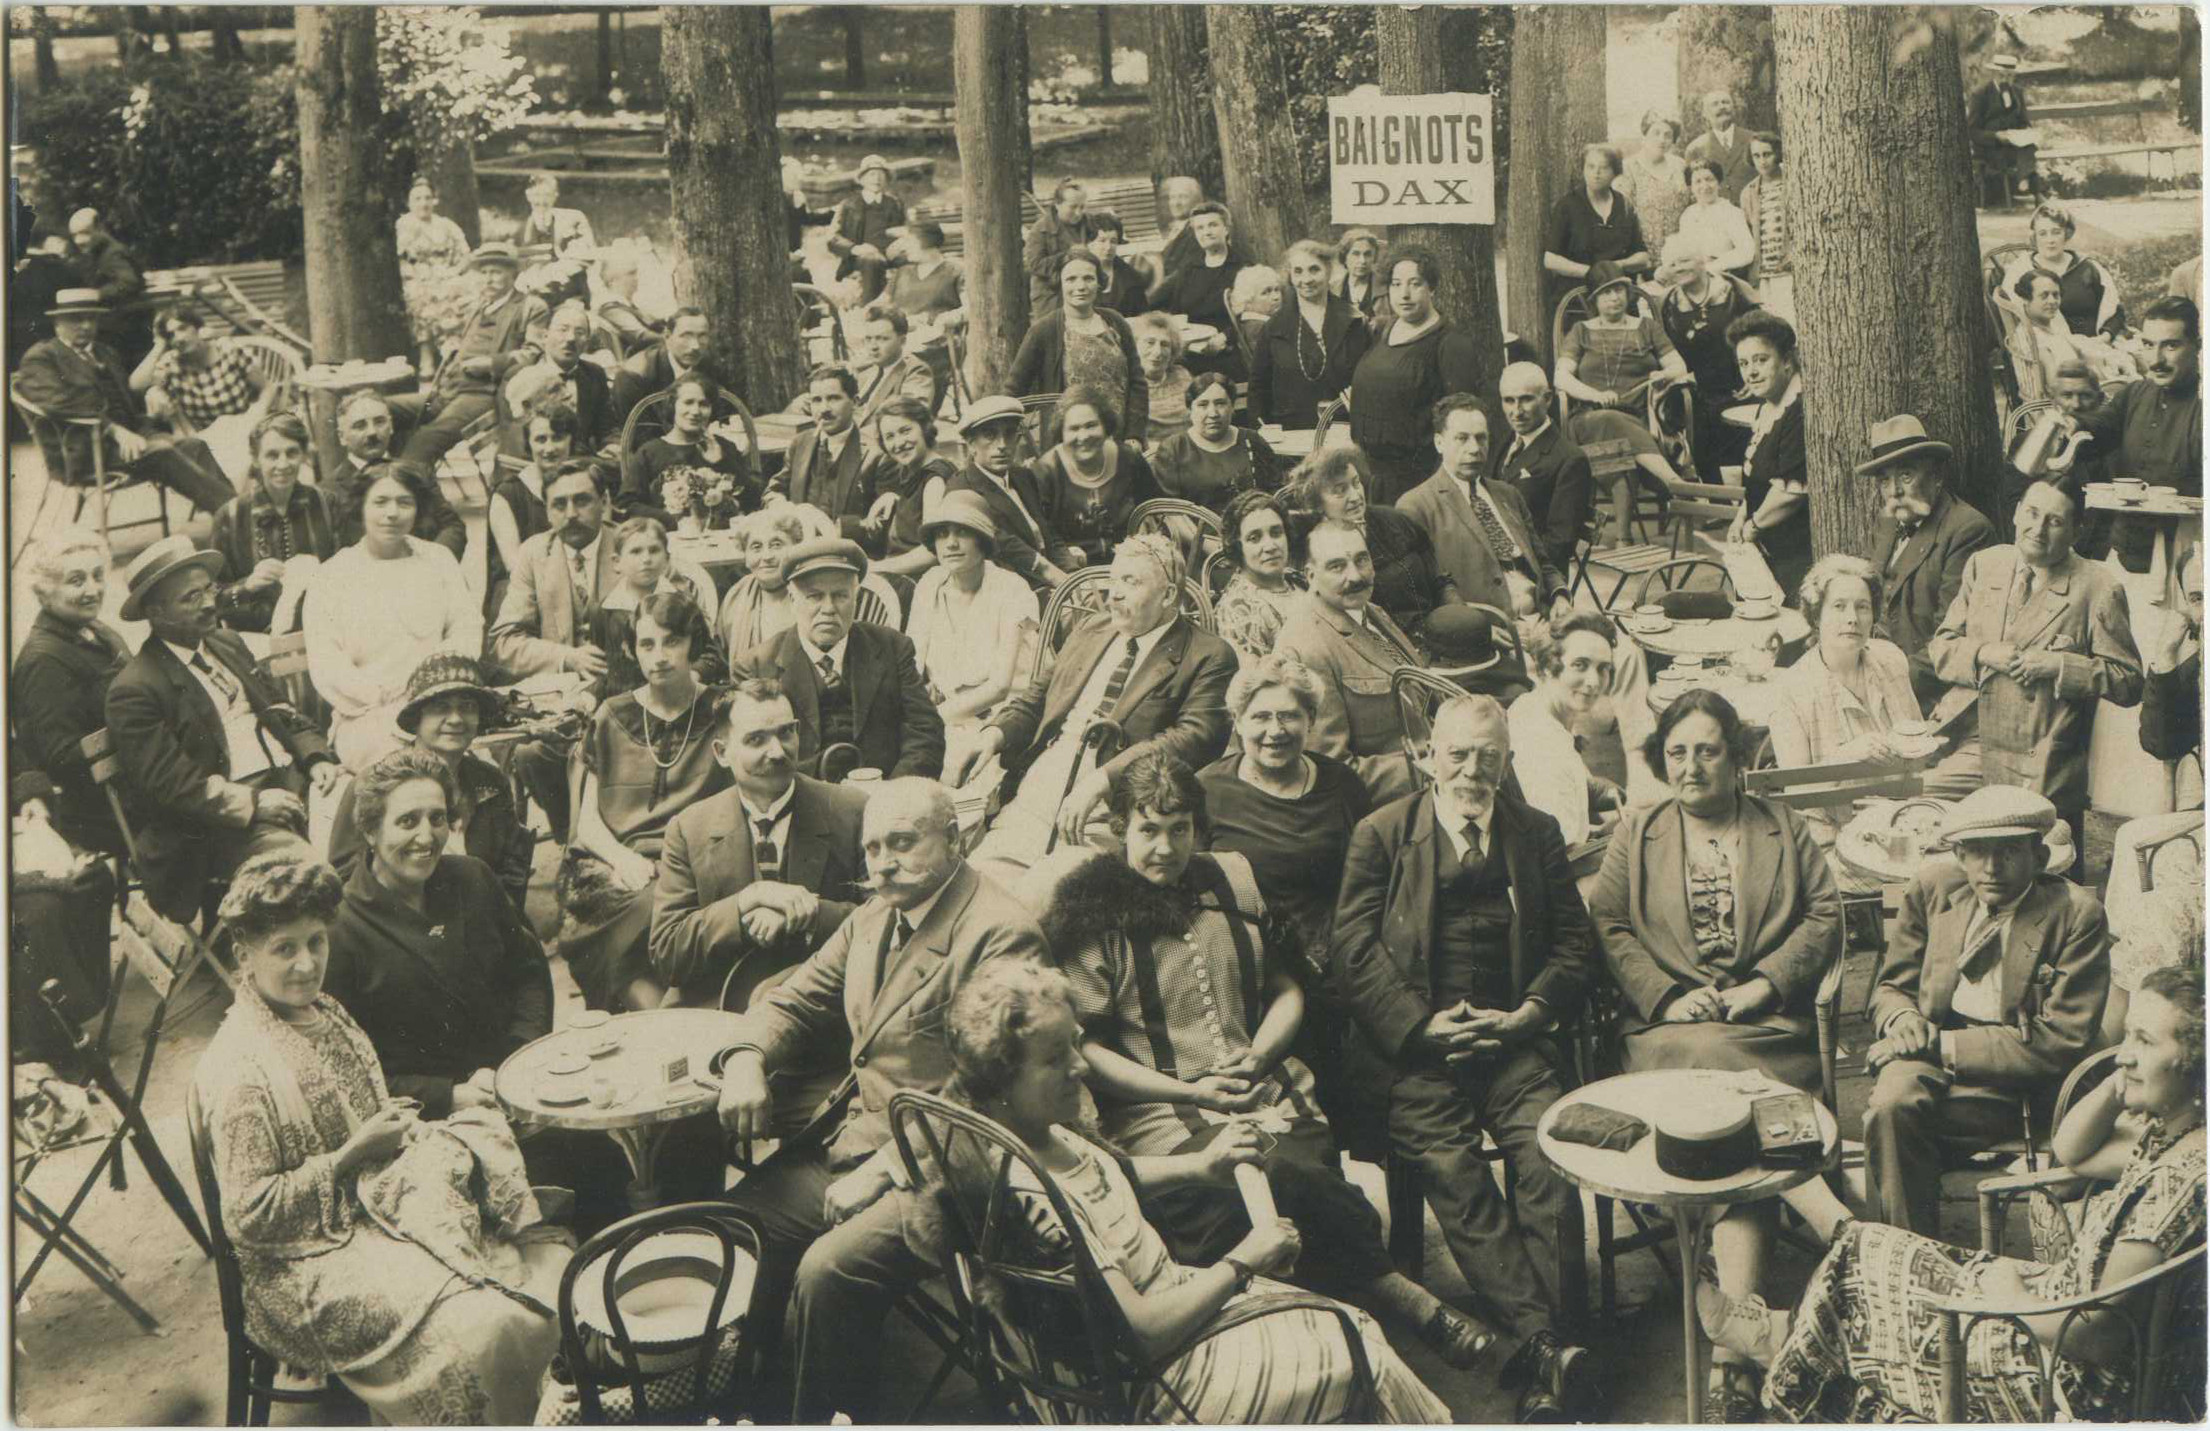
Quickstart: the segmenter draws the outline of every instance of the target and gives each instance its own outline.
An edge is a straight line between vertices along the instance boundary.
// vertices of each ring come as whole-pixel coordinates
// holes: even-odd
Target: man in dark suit
[[[1967,129],[1976,160],[1983,170],[2001,174],[2006,185],[2015,184],[2018,193],[2038,193],[2037,152],[2036,146],[2015,144],[1998,137],[2003,133],[2032,127],[2023,91],[2016,84],[2018,58],[2007,54],[1994,54],[1983,63],[1990,76],[1968,99]]]
[[[753,670],[778,670],[798,723],[800,766],[813,769],[825,747],[846,742],[859,748],[859,766],[877,770],[886,777],[935,776],[942,771],[945,751],[944,727],[919,668],[914,643],[894,629],[853,619],[860,580],[866,574],[867,557],[857,543],[839,538],[823,538],[799,544],[784,553],[786,578],[794,603],[795,625],[745,655],[738,664]]]
[[[1935,671],[1926,648],[1960,591],[1966,562],[1976,552],[2000,540],[1984,515],[1949,492],[1946,479],[1953,452],[1948,444],[1929,439],[1917,417],[1905,413],[1874,425],[1869,434],[1870,458],[1856,467],[1857,475],[1874,479],[1886,508],[1876,538],[1876,563],[1883,579],[1881,620],[1886,634],[1910,659],[1913,688],[1923,709],[1931,710],[1947,688]]]
[[[551,393],[565,399],[577,415],[573,450],[580,454],[597,453],[611,460],[620,424],[614,409],[613,382],[603,367],[582,357],[590,331],[589,309],[578,300],[563,303],[547,321],[542,337],[543,361],[518,371],[505,385],[505,427],[501,434],[501,454],[527,461],[525,423],[532,404]]]
[[[738,1023],[723,1078],[718,1115],[727,1131],[745,1139],[781,1137],[779,1151],[747,1175],[729,1198],[760,1218],[767,1236],[754,1304],[783,1310],[783,1337],[796,1361],[796,1420],[819,1423],[840,1409],[859,1421],[875,1420],[881,1321],[902,1290],[941,1270],[906,1240],[907,1192],[893,1189],[888,1100],[899,1089],[941,1090],[953,1069],[942,1012],[981,965],[1000,958],[1050,959],[1036,920],[1013,897],[961,859],[951,793],[930,780],[885,783],[868,800],[862,827],[872,893],[809,959],[759,1001]],[[851,1066],[831,1096],[811,1108],[791,1105],[775,1088],[773,1076],[827,1052],[848,1050]],[[780,1421],[790,1408],[762,1405],[759,1411]]]
[[[859,192],[844,199],[836,209],[827,247],[840,258],[834,276],[840,280],[856,273],[860,276],[860,306],[872,303],[884,290],[893,230],[907,224],[907,214],[903,203],[889,189],[891,175],[888,163],[881,156],[869,155],[861,161],[857,176]]]
[[[866,873],[859,840],[865,797],[856,787],[827,784],[798,774],[799,722],[779,682],[766,675],[737,676],[718,753],[735,786],[680,813],[669,826],[653,891],[650,949],[655,972],[687,1004],[743,1012],[762,985],[822,945],[856,906]]]
[[[14,392],[49,416],[54,425],[40,435],[50,479],[84,487],[96,481],[91,429],[69,420],[102,418],[107,472],[143,477],[187,497],[197,508],[211,514],[237,494],[208,447],[201,439],[146,436],[141,430],[142,415],[117,354],[94,337],[104,308],[93,289],[64,288],[48,313],[56,336],[33,345],[14,374]]]
[[[126,370],[135,369],[153,345],[151,309],[143,303],[147,285],[141,264],[129,249],[104,228],[95,209],[81,207],[69,219],[70,258],[79,282],[96,290],[109,311],[100,324],[99,337],[117,352]]]
[[[815,367],[808,377],[807,404],[815,425],[797,435],[786,456],[784,471],[770,480],[770,488],[795,502],[813,505],[838,523],[846,536],[856,536],[867,515],[870,497],[862,478],[865,453],[855,418],[858,383],[850,369],[836,363]]]
[[[2019,1133],[2025,1103],[2047,1100],[2096,1039],[2109,992],[2109,929],[2095,895],[2046,870],[2057,808],[2044,797],[2019,787],[1990,785],[1956,804],[1942,832],[1956,859],[1930,860],[1906,891],[1893,936],[1881,960],[1870,1007],[1878,1038],[1866,1055],[1877,1075],[1864,1120],[1871,1217],[1932,1237],[1940,1235],[1940,1172],[1947,1162]]]
[[[337,433],[342,452],[332,471],[324,475],[322,483],[336,541],[342,547],[358,542],[363,534],[360,510],[372,469],[388,460],[396,423],[391,402],[375,391],[360,391],[346,398],[337,414]],[[467,543],[465,523],[434,479],[421,483],[430,500],[419,505],[412,534],[445,547],[460,559]]]
[[[967,447],[967,464],[946,483],[947,491],[971,491],[983,500],[998,536],[994,559],[1045,593],[1067,576],[1048,556],[1053,544],[1039,483],[1031,471],[1013,460],[1025,414],[1019,399],[1003,396],[978,399],[967,408],[959,432]]]
[[[693,306],[679,307],[670,319],[666,338],[629,356],[614,381],[614,419],[617,429],[645,397],[671,389],[679,379],[695,375],[718,381],[706,357],[711,323],[703,309]],[[632,444],[633,448],[668,430],[668,413],[662,412],[652,419],[641,419]]]
[[[409,437],[402,456],[427,471],[434,472],[437,464],[474,421],[495,409],[497,389],[511,374],[541,357],[530,336],[546,321],[545,304],[515,287],[520,261],[512,244],[488,241],[477,249],[470,266],[483,275],[484,297],[464,322],[457,348],[440,369],[430,392],[394,400],[394,407],[418,413],[424,419]]]
[[[1441,464],[1436,473],[1402,498],[1397,507],[1429,534],[1449,599],[1487,604],[1517,617],[1571,606],[1564,578],[1536,537],[1529,509],[1514,486],[1488,481],[1488,421],[1476,396],[1454,393],[1433,404],[1433,421]]]
[[[1579,536],[1588,520],[1593,498],[1592,470],[1583,451],[1553,419],[1554,407],[1550,383],[1540,367],[1532,363],[1512,363],[1504,369],[1499,382],[1500,399],[1512,441],[1498,449],[1490,476],[1489,491],[1506,484],[1517,490],[1533,521],[1546,564],[1562,573],[1570,570]]]
[[[1230,728],[1224,699],[1237,659],[1221,639],[1194,626],[1179,610],[1186,571],[1178,545],[1163,537],[1146,533],[1123,541],[1115,553],[1107,617],[1070,634],[1046,673],[1009,699],[971,747],[946,760],[949,783],[961,785],[993,756],[1004,762],[1003,808],[975,858],[1014,872],[1040,859],[1054,831],[1068,844],[1082,844],[1090,817],[1104,801],[1112,773],[1147,748],[1167,751],[1196,769],[1221,755]],[[1084,737],[1098,720],[1119,726],[1121,750],[1109,760],[1095,762]]]
[[[1396,667],[1424,664],[1416,647],[1372,598],[1374,574],[1365,534],[1348,523],[1323,520],[1307,537],[1306,591],[1293,598],[1275,640],[1274,650],[1302,662],[1318,680],[1322,698],[1306,739],[1309,750],[1352,766],[1372,798],[1382,802],[1410,792],[1413,780],[1404,758],[1404,720],[1390,683]]]
[[[1054,190],[1049,204],[1041,207],[1036,221],[1024,236],[1022,266],[1029,278],[1031,316],[1039,316],[1059,305],[1059,261],[1069,250],[1086,245],[1096,230],[1086,216],[1088,192],[1080,180],[1070,177],[1062,179]]]
[[[1703,97],[1702,109],[1710,128],[1690,142],[1685,152],[1685,161],[1691,165],[1706,161],[1720,163],[1723,173],[1721,185],[1723,195],[1729,203],[1739,203],[1742,190],[1756,175],[1749,152],[1753,132],[1737,123],[1740,107],[1738,98],[1729,90],[1712,90]]]
[[[1505,711],[1493,698],[1469,695],[1446,703],[1435,717],[1426,768],[1435,784],[1373,811],[1353,830],[1340,889],[1332,958],[1359,1034],[1346,1047],[1346,1069],[1383,1115],[1394,1155],[1416,1164],[1454,1259],[1520,1345],[1498,1371],[1501,1384],[1521,1388],[1520,1420],[1582,1419],[1590,1409],[1586,1353],[1558,1340],[1557,1312],[1581,1273],[1580,1200],[1539,1151],[1534,1129],[1563,1092],[1554,1033],[1576,1016],[1591,979],[1596,941],[1555,820],[1521,801],[1505,785],[1511,751]],[[1476,1151],[1484,1130],[1506,1154],[1516,1175],[1516,1212],[1508,1206]]]
[[[213,575],[223,564],[219,553],[194,550],[190,538],[181,534],[156,541],[135,559],[126,573],[127,594],[119,612],[125,621],[147,620],[153,633],[110,686],[105,705],[137,844],[137,863],[153,908],[184,924],[198,919],[209,881],[223,879],[251,857],[287,848],[307,855],[304,795],[310,786],[328,794],[341,772],[321,735],[287,704],[239,638],[218,628]]]

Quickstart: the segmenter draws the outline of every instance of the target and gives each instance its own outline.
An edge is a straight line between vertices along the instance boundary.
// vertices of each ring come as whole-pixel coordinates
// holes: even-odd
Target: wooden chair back
[[[902,630],[904,623],[902,603],[895,589],[878,573],[871,571],[862,579],[855,601],[855,619],[889,627],[894,630]]]
[[[1034,463],[1052,446],[1050,435],[1054,416],[1064,393],[1055,393],[1023,395],[1019,399],[1024,410],[1021,450],[1016,454],[1016,460],[1026,463]]]
[[[633,489],[639,479],[636,467],[636,452],[644,441],[666,431],[666,420],[658,415],[672,407],[673,390],[662,390],[643,399],[633,408],[623,424],[618,445],[621,481],[625,489]],[[753,413],[739,396],[717,385],[714,389],[715,420],[720,421],[733,414],[741,418],[746,436],[745,448],[742,454],[746,477],[756,485],[760,478],[759,433]],[[641,426],[649,415],[656,426],[648,435]]]
[[[134,834],[119,791],[120,765],[112,735],[105,726],[81,738],[80,748],[95,784],[104,792],[123,839],[131,864],[138,865],[139,857]]]
[[[1924,769],[1870,761],[1850,761],[1798,767],[1753,769],[1744,773],[1746,793],[1801,811],[1842,808],[1853,805],[1857,800],[1877,798],[1910,801],[1923,797]]]

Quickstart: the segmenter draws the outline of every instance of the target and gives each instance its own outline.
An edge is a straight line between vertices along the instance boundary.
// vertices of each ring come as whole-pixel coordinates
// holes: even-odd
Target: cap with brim
[[[980,399],[969,406],[959,425],[959,433],[964,437],[984,427],[1008,420],[1018,422],[1024,419],[1026,410],[1018,399],[1005,396],[994,396]]]
[[[865,577],[868,561],[863,549],[855,541],[831,537],[802,542],[788,549],[783,555],[783,573],[787,583],[811,573],[826,571],[843,571],[857,578]]]
[[[520,259],[513,244],[499,241],[492,241],[483,244],[477,248],[471,258],[471,267],[481,267],[494,265],[516,268],[520,267]]]
[[[1593,267],[1589,276],[1588,297],[1592,301],[1602,293],[1613,287],[1631,287],[1634,281],[1632,276],[1618,269],[1607,261]]]
[[[1991,69],[2006,72],[2015,72],[2019,67],[2019,62],[2016,57],[2008,54],[1998,54],[1988,57],[1984,62],[1985,66]]]
[[[1855,471],[1858,476],[1869,476],[1907,457],[1923,452],[1932,454],[1946,460],[1951,457],[1953,450],[1949,444],[1929,438],[1919,418],[1904,413],[1876,424],[1867,433],[1872,455],[1866,461],[1857,465]]]
[[[2057,810],[2047,798],[2018,786],[1984,786],[1961,799],[1952,809],[1940,832],[1943,845],[1953,847],[1959,843],[2024,836],[2046,839],[2057,822]]]
[[[401,730],[411,735],[417,731],[423,709],[432,700],[449,693],[460,692],[474,696],[486,725],[497,719],[504,709],[504,703],[498,692],[487,686],[480,664],[469,657],[451,653],[443,653],[426,658],[410,678],[404,703],[397,714],[396,722]]]
[[[121,619],[136,621],[144,618],[143,602],[168,578],[196,567],[208,571],[211,576],[220,577],[225,561],[218,551],[196,549],[189,535],[178,534],[152,543],[132,561],[125,574],[126,594],[120,608]]]
[[[103,314],[108,310],[101,301],[98,290],[93,288],[63,288],[56,293],[53,307],[45,311],[48,317]]]
[[[867,155],[861,162],[855,172],[855,177],[863,176],[872,170],[878,170],[884,174],[886,178],[891,176],[891,169],[887,160],[879,155]]]
[[[997,532],[986,505],[977,493],[956,490],[945,495],[936,503],[925,508],[921,526],[924,542],[932,542],[936,530],[947,525],[960,527],[979,535],[994,548],[997,541]]]

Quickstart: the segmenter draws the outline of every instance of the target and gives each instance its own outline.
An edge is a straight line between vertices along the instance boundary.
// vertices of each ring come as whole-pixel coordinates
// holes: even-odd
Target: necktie
[[[900,912],[894,915],[890,948],[890,957],[895,958],[908,943],[913,933],[913,927],[904,914]]]
[[[1893,566],[1899,561],[1903,552],[1915,535],[1916,526],[1909,528],[1899,529],[1899,535],[1888,560],[1888,568],[1892,570]]]
[[[1992,916],[1986,916],[1964,955],[1959,962],[1960,975],[1966,979],[1976,981],[1984,976],[1999,954],[2003,929],[2001,922]]]
[[[1125,654],[1110,678],[1094,715],[1102,716],[1109,715],[1123,692],[1132,673],[1137,658],[1138,640],[1132,637],[1125,642]]]
[[[829,655],[825,653],[816,661],[816,668],[820,675],[824,687],[832,690],[842,686],[841,677]]]
[[[1461,868],[1468,873],[1478,872],[1486,861],[1482,847],[1480,826],[1475,822],[1469,819],[1461,831],[1466,847]]]
[[[1469,484],[1468,498],[1477,520],[1477,524],[1500,564],[1511,565],[1521,556],[1518,547],[1491,506],[1484,498],[1476,484]]]
[[[204,653],[195,651],[189,662],[195,669],[205,675],[221,694],[226,704],[235,706],[240,697],[240,688],[231,675],[206,659]]]
[[[753,822],[756,828],[754,855],[756,872],[759,878],[779,881],[782,873],[781,854],[772,837],[775,820],[771,817],[755,817]]]
[[[579,608],[589,606],[590,592],[583,550],[563,543],[567,551],[576,601]]]

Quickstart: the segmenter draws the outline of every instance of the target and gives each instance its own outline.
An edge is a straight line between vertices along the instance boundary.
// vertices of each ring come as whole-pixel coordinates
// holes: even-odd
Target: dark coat
[[[1015,356],[1008,386],[1010,393],[1023,396],[1061,393],[1066,389],[1064,308],[1056,308],[1034,321]],[[1108,308],[1095,310],[1115,335],[1124,357],[1127,373],[1120,415],[1123,431],[1146,419],[1149,411],[1148,389],[1131,329],[1126,319]]]
[[[1052,584],[1042,571],[1057,543],[1047,524],[1049,519],[1041,483],[1030,468],[1016,464],[1008,474],[1006,484],[1020,497],[1017,503],[990,477],[968,464],[947,480],[946,491],[970,491],[983,500],[998,535],[992,559],[1019,575],[1040,591],[1048,592]]]
[[[46,782],[42,788],[24,791],[47,799],[56,829],[76,847],[119,853],[124,847],[105,794],[95,783],[81,748],[81,740],[107,725],[105,701],[109,686],[131,657],[121,635],[104,623],[93,624],[100,645],[87,644],[59,621],[41,611],[16,654],[8,716],[19,757]]]
[[[94,481],[90,429],[62,421],[66,419],[99,417],[137,432],[142,424],[142,409],[129,387],[123,365],[113,349],[103,342],[92,343],[90,360],[54,337],[33,345],[12,377],[16,393],[58,422],[58,446],[51,432],[40,439],[50,471],[65,472],[67,482],[86,486]],[[111,470],[121,465],[119,452],[110,441],[105,459]]]
[[[1225,703],[1226,691],[1237,665],[1233,651],[1219,638],[1194,626],[1186,617],[1177,617],[1133,672],[1115,705],[1103,715],[1120,725],[1124,734],[1121,754],[1109,763],[1117,769],[1142,748],[1152,747],[1177,757],[1194,771],[1218,757],[1225,748],[1230,725]],[[1115,627],[1097,620],[1070,634],[1046,673],[1009,698],[991,722],[1005,733],[1001,756],[1007,771],[1003,792],[1008,800],[1034,757],[1055,738],[1097,666],[1115,644]]]
[[[105,701],[106,722],[114,738],[129,813],[137,840],[139,871],[155,909],[184,923],[197,918],[205,885],[216,874],[209,835],[214,830],[243,831],[253,818],[250,793],[229,784],[230,754],[220,716],[199,680],[160,639],[151,636],[116,677]],[[208,636],[203,649],[237,679],[264,732],[298,768],[333,758],[322,736],[287,703],[237,635],[219,630]],[[210,790],[210,776],[227,783]]]
[[[670,389],[678,377],[662,340],[628,356],[613,380],[613,418],[617,434],[637,404],[645,398]],[[631,446],[635,447],[667,430],[668,414],[663,411],[652,422],[641,422]],[[719,384],[719,378],[708,361],[702,360],[695,372]]]
[[[1379,1092],[1406,1063],[1406,1045],[1432,1015],[1432,967],[1438,858],[1455,855],[1438,828],[1433,791],[1422,790],[1385,804],[1360,822],[1351,835],[1338,902],[1330,960],[1342,995],[1364,1037],[1351,1040],[1347,1063],[1358,1081]],[[1512,987],[1518,999],[1534,998],[1548,1005],[1555,1025],[1572,1022],[1597,974],[1597,947],[1556,820],[1503,791],[1496,800],[1490,838],[1503,846],[1512,893],[1511,955]]]
[[[498,768],[480,757],[468,755],[462,761],[458,779],[469,811],[464,841],[465,853],[489,867],[517,910],[522,908],[531,878],[535,836],[524,824],[515,803],[512,783]],[[357,820],[355,800],[357,782],[348,782],[334,813],[327,859],[340,876],[349,876],[368,848]]]
[[[1973,553],[2000,541],[1991,524],[1977,509],[1946,492],[1936,508],[1896,550],[1903,533],[1889,518],[1882,517],[1875,545],[1875,567],[1884,575],[1881,618],[1887,636],[1909,657],[1913,688],[1923,709],[1932,709],[1947,687],[1935,673],[1926,648],[1960,591],[1966,563]]]
[[[844,676],[851,692],[853,725],[862,765],[883,771],[885,779],[919,775],[934,780],[942,771],[945,749],[944,727],[918,665],[916,649],[910,639],[890,628],[860,620],[852,624],[845,649]],[[768,661],[778,667],[800,729],[799,763],[809,766],[821,753],[820,678],[793,627],[755,648],[739,665]]]
[[[860,844],[865,797],[859,790],[798,776],[792,797],[787,851],[783,853],[782,880],[813,892],[820,899],[812,923],[762,948],[743,927],[736,897],[757,878],[752,831],[746,827],[741,794],[732,787],[698,803],[669,823],[652,892],[651,959],[658,978],[682,993],[682,1003],[743,1012],[761,981],[799,962],[825,941],[856,907],[866,870]]]
[[[860,244],[872,244],[886,253],[891,237],[889,230],[907,224],[907,212],[901,200],[886,188],[881,197],[872,204],[856,193],[845,198],[835,210],[833,227],[828,239],[828,248],[840,258],[834,277],[841,279],[858,270],[861,262],[853,257],[852,250]]]
[[[1248,407],[1264,421],[1295,429],[1307,429],[1316,425],[1318,407],[1345,392],[1370,340],[1370,329],[1353,307],[1338,294],[1328,294],[1317,352],[1293,294],[1285,296],[1281,309],[1265,322],[1253,347]],[[1321,374],[1316,380],[1307,378],[1311,355],[1324,357]]]
[[[2175,761],[2200,751],[2203,737],[2201,656],[2199,651],[2185,658],[2171,672],[2144,671],[2141,707],[2141,740],[2144,751],[2160,760]]]
[[[871,497],[862,480],[866,452],[860,431],[852,429],[843,450],[832,469],[823,459],[821,431],[815,426],[798,433],[788,452],[784,471],[771,480],[771,489],[782,493],[793,502],[811,504],[842,524],[849,521],[855,526],[866,514]]]
[[[1586,455],[1559,423],[1551,421],[1530,446],[1506,459],[1517,434],[1502,437],[1495,443],[1490,486],[1508,485],[1519,493],[1536,528],[1536,539],[1542,546],[1546,564],[1562,573],[1570,570],[1577,542],[1590,514],[1593,497],[1593,476]]]

